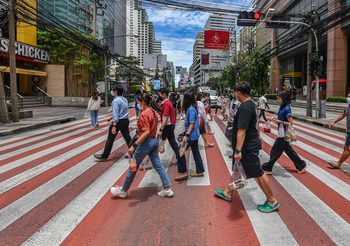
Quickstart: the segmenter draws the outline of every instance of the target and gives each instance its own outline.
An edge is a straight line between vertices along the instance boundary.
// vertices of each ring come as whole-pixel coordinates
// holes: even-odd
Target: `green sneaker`
[[[276,204],[272,206],[267,200],[263,205],[258,205],[258,207],[257,207],[259,211],[264,213],[268,213],[272,212],[276,210],[280,207],[280,203],[277,202]]]
[[[232,198],[225,195],[224,190],[216,189],[214,189],[214,192],[216,196],[225,200],[229,202],[233,201],[232,200]]]

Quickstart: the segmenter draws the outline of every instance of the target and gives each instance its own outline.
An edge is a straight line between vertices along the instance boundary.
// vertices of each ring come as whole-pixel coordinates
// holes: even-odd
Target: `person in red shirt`
[[[186,166],[186,161],[185,156],[181,157],[180,158],[179,152],[179,148],[177,143],[175,139],[175,135],[174,133],[176,120],[175,117],[175,111],[174,107],[172,103],[168,98],[169,92],[169,90],[165,88],[161,88],[158,92],[159,95],[162,99],[163,100],[161,104],[161,124],[158,135],[159,136],[161,135],[163,141],[167,139],[168,139],[169,143],[175,154],[176,155],[177,163]]]
[[[142,95],[138,96],[137,100],[141,111],[142,111],[139,118],[137,122],[137,130],[138,134],[136,139],[128,151],[129,155],[133,157],[136,161],[137,168],[135,173],[130,169],[128,172],[122,187],[117,186],[111,188],[111,192],[113,196],[121,198],[126,198],[128,195],[128,191],[134,179],[138,169],[143,159],[148,155],[152,163],[154,168],[157,172],[161,179],[163,186],[163,188],[158,194],[159,197],[168,197],[170,198],[174,196],[174,192],[172,191],[169,177],[163,165],[160,160],[158,152],[158,139],[156,138],[157,134],[158,116],[156,112],[150,107],[151,98],[149,94],[145,93]]]

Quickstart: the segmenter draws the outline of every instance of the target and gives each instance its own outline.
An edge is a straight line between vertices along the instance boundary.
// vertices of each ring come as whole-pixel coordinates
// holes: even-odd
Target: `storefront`
[[[17,83],[18,93],[24,96],[34,96],[39,92],[39,88],[45,90],[45,88],[42,88],[45,82],[48,72],[44,71],[46,65],[49,61],[49,53],[46,51],[30,45],[18,42],[16,42],[16,65]],[[2,38],[0,36],[0,70],[4,75],[4,84],[10,87],[10,82],[8,52],[8,39]]]

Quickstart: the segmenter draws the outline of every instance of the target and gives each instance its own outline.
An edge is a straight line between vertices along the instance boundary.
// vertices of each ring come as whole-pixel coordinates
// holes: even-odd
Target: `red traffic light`
[[[254,13],[254,18],[255,20],[259,20],[261,18],[262,14],[258,11]]]

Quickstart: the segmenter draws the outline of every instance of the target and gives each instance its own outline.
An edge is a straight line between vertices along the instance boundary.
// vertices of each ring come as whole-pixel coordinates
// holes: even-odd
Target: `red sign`
[[[202,64],[205,65],[209,64],[209,54],[202,54],[201,57]]]
[[[205,30],[204,33],[204,48],[209,49],[229,50],[230,44],[229,45],[230,38],[230,34],[228,31],[214,30]]]

